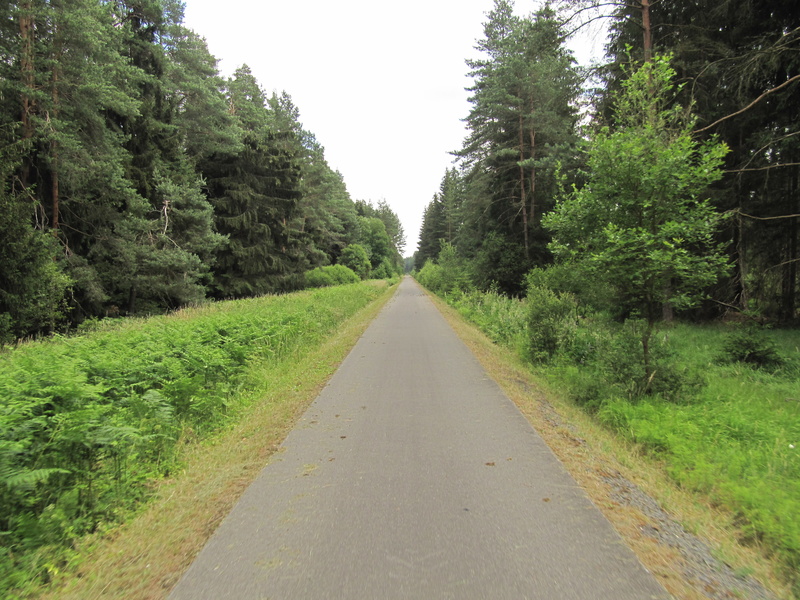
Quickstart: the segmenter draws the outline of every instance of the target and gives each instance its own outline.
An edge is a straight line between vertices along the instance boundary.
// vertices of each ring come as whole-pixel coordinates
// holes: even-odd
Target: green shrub
[[[480,292],[475,290],[465,293],[452,303],[458,311],[469,320],[477,325],[494,341],[516,349],[521,349],[526,338],[527,324],[525,303],[518,299],[508,297],[491,288],[489,292]]]
[[[770,339],[762,329],[755,326],[748,326],[739,328],[727,336],[723,345],[721,357],[723,361],[745,363],[758,368],[772,369],[782,365],[785,361],[780,355],[774,341]]]
[[[528,287],[527,304],[528,357],[534,362],[547,362],[553,358],[556,353],[568,344],[575,331],[576,323],[576,303],[574,297],[570,294],[558,294],[547,288],[535,286]]]
[[[655,395],[667,400],[689,402],[705,384],[704,378],[696,369],[678,364],[674,353],[670,348],[668,334],[653,334],[649,340],[651,376],[646,375],[642,346],[643,329],[648,325],[642,320],[628,319],[620,326],[609,331],[610,337],[609,342],[601,354],[600,361],[610,383],[614,385],[630,400]]]
[[[563,365],[558,368],[558,378],[564,382],[570,399],[590,413],[594,413],[604,406],[609,397],[610,390],[608,383],[604,378],[599,370],[588,366]]]
[[[474,288],[470,278],[468,269],[464,260],[458,256],[455,247],[446,242],[442,241],[438,261],[434,263],[429,259],[417,274],[417,279],[424,287],[441,296],[453,295],[457,296]]]
[[[442,283],[443,279],[442,268],[432,260],[427,260],[421,269],[417,273],[416,278],[420,284],[434,293],[438,293],[442,288]]]
[[[557,293],[570,293],[575,297],[581,310],[596,311],[604,311],[613,306],[613,288],[603,283],[601,279],[593,275],[585,263],[578,262],[574,263],[568,262],[551,265],[545,268],[537,267],[528,272],[525,279],[527,289],[533,286],[548,288]]]
[[[315,288],[326,287],[335,285],[333,278],[325,269],[325,267],[318,267],[305,273],[305,288]]]
[[[561,348],[560,355],[565,362],[580,366],[588,366],[597,362],[609,342],[609,335],[605,323],[596,315],[589,318],[581,318],[576,321],[576,326],[567,343]]]
[[[50,332],[59,323],[63,322],[66,309],[65,297],[72,285],[71,279],[63,272],[60,264],[52,259],[61,252],[53,236],[34,229],[28,223],[30,218],[27,207],[7,195],[4,190],[0,189],[0,346],[26,336]]]
[[[319,267],[305,273],[305,286],[308,288],[315,288],[346,284],[357,283],[360,279],[358,275],[349,268],[342,264]]]
[[[355,283],[359,282],[359,276],[351,269],[344,265],[338,264],[325,267],[326,271],[330,274],[337,285],[341,285]]]
[[[371,278],[376,279],[391,279],[396,274],[393,266],[391,262],[388,258],[384,257],[381,262],[378,266],[371,274]]]
[[[359,244],[351,244],[344,248],[339,259],[339,264],[346,266],[359,276],[362,280],[367,278],[370,274],[371,266],[368,254],[365,248]]]

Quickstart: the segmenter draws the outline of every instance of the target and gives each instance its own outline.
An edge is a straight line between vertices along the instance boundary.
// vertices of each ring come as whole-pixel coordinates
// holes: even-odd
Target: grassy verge
[[[120,355],[119,366],[138,364],[157,370],[167,361],[171,374],[184,362],[194,365],[192,374],[141,383],[142,375],[124,377],[126,391],[142,398],[154,389],[169,405],[173,400],[169,384],[181,378],[189,380],[175,387],[181,392],[192,383],[196,393],[186,396],[190,415],[192,405],[203,405],[200,419],[185,418],[175,424],[171,447],[156,454],[157,461],[146,462],[146,448],[138,447],[138,454],[119,462],[111,453],[96,453],[94,472],[109,471],[108,489],[120,488],[115,479],[114,464],[148,473],[129,487],[140,502],[122,501],[105,521],[95,518],[94,534],[71,536],[68,551],[59,551],[65,544],[38,547],[24,564],[35,570],[16,591],[4,590],[6,597],[100,598],[162,598],[261,466],[333,371],[382,304],[390,297],[392,288],[383,283],[373,282],[285,296],[209,306],[152,321],[125,324],[112,330],[89,334],[88,341],[66,340],[67,345],[109,345],[119,355],[132,335],[140,342],[134,347],[140,355],[173,342],[161,361]],[[96,368],[109,364],[112,358],[92,352],[72,362]],[[235,367],[218,367],[226,362],[215,353],[219,345],[232,347]],[[97,384],[84,377],[81,384],[97,386],[102,392],[111,388],[107,380]],[[104,397],[100,391],[85,404],[102,404]],[[213,385],[214,364],[223,375]],[[43,570],[51,586],[41,586]],[[185,360],[170,360],[178,351]],[[18,560],[13,547],[6,555]],[[164,436],[152,435],[153,440],[163,441]],[[143,329],[153,332],[141,339]],[[126,411],[109,409],[108,415]],[[221,408],[209,414],[212,404]],[[103,495],[107,507],[112,497]]]
[[[783,565],[787,579],[797,578],[800,567],[800,382],[797,369],[800,358],[796,344],[800,343],[800,334],[790,331],[772,332],[768,334],[781,348],[781,354],[788,359],[783,368],[769,372],[741,363],[719,363],[719,356],[729,334],[724,327],[679,325],[669,330],[671,341],[681,360],[691,363],[703,371],[708,384],[685,403],[668,403],[653,401],[628,402],[619,400],[605,404],[597,414],[601,421],[638,445],[655,459],[663,460],[666,471],[679,486],[702,494],[712,503],[731,510],[736,534],[741,543],[758,547]],[[800,597],[800,584],[795,591]]]
[[[800,511],[798,448],[800,387],[791,367],[770,374],[744,365],[720,364],[717,360],[727,332],[719,327],[675,326],[668,334],[679,361],[693,362],[704,374],[708,383],[695,397],[681,401],[616,399],[582,407],[573,400],[575,368],[554,362],[534,368],[524,358],[526,327],[522,303],[490,294],[482,296],[473,293],[450,301],[457,308],[435,301],[491,374],[528,417],[572,473],[648,567],[677,598],[711,598],[702,581],[687,579],[683,556],[643,533],[662,526],[634,506],[621,506],[610,483],[618,471],[659,501],[686,529],[708,540],[717,556],[741,575],[751,574],[783,598],[792,598],[792,582],[797,577],[795,543]],[[791,365],[799,336],[793,332],[770,332]],[[464,315],[491,335],[489,341],[460,318]]]

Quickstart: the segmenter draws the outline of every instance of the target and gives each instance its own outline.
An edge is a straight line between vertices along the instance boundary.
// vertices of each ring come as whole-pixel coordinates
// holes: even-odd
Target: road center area
[[[571,478],[531,426],[494,383],[414,281],[406,277],[393,298],[361,338],[329,383],[175,588],[170,599],[357,598],[629,599],[665,599],[670,597],[645,569]]]

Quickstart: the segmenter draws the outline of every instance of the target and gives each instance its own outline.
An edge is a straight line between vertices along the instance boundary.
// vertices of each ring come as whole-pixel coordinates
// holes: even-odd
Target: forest
[[[437,261],[443,242],[454,247],[457,257],[468,264],[468,283],[486,291],[492,286],[509,295],[524,294],[524,277],[533,267],[568,264],[598,272],[600,259],[618,264],[632,258],[621,247],[612,250],[607,222],[622,230],[649,229],[654,243],[664,224],[686,225],[707,217],[718,221],[705,233],[696,229],[683,238],[674,230],[662,244],[674,244],[670,257],[662,256],[664,268],[651,278],[655,294],[646,310],[691,311],[692,318],[709,319],[727,312],[752,312],[775,322],[792,323],[797,319],[800,198],[800,6],[795,2],[646,0],[622,2],[592,0],[554,1],[527,17],[515,16],[512,1],[498,0],[487,17],[478,47],[482,58],[469,61],[471,109],[465,120],[469,133],[425,212],[414,264],[420,270],[428,260]],[[591,68],[579,68],[567,46],[568,37],[598,20],[607,22],[609,33],[606,59]],[[666,80],[650,74],[642,97],[619,101],[632,75],[641,65],[655,63],[672,72]],[[695,267],[671,264],[681,256],[707,268],[706,281],[693,281],[695,300],[687,303],[680,278]],[[643,308],[616,276],[605,282],[616,287],[614,299],[626,311]],[[599,251],[609,252],[605,260],[593,255]]]
[[[397,216],[384,201],[351,200],[342,177],[327,164],[323,146],[300,123],[299,111],[287,93],[266,94],[246,64],[223,79],[202,37],[183,26],[183,4],[177,0],[28,0],[4,4],[0,11],[0,321],[0,344],[63,330],[100,317],[161,313],[208,299],[233,299],[287,291],[338,280],[325,270],[334,265],[353,270],[360,278],[389,276],[402,270],[403,228]],[[316,269],[312,283],[304,275]]]

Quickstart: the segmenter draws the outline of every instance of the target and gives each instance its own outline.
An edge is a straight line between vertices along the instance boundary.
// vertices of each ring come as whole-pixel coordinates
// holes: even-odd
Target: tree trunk
[[[797,271],[798,251],[798,217],[793,217],[789,219],[788,228],[788,253],[785,259],[783,278],[782,319],[785,321],[793,321],[795,316],[796,304]],[[789,200],[797,207],[797,201],[795,198],[797,191],[796,181],[794,177],[789,177],[787,195]]]
[[[535,226],[535,216],[536,212],[535,207],[536,172],[535,166],[531,167],[529,192],[530,194],[530,214],[529,212],[531,226]],[[536,150],[535,142],[536,132],[532,129],[529,133],[530,141],[531,144],[530,157],[533,161],[535,157],[535,148]]]
[[[529,249],[528,218],[527,207],[525,195],[525,172],[523,162],[525,158],[524,153],[524,145],[523,114],[520,110],[519,119],[519,157],[520,163],[519,167],[520,177],[520,203],[523,220],[523,231],[525,258],[529,261],[530,255]]]
[[[643,355],[644,377],[643,385],[641,389],[643,394],[649,393],[655,374],[655,369],[652,363],[651,344],[650,344],[657,322],[656,318],[658,307],[657,303],[651,300],[648,300],[646,324],[641,339]]]
[[[644,62],[652,62],[652,36],[650,14],[650,0],[641,0],[642,14],[644,60]]]
[[[52,211],[51,228],[54,236],[58,236],[59,224],[60,199],[59,180],[59,149],[58,142],[55,137],[55,126],[51,120],[50,126],[51,126],[53,138],[51,142],[51,191]],[[58,51],[52,75],[52,94],[53,108],[52,115],[53,119],[57,119],[59,114],[59,105],[60,101],[58,88],[59,80],[59,73],[58,64],[62,57],[62,53]]]
[[[137,293],[135,286],[131,286],[129,290],[128,305],[128,314],[132,316],[135,312],[136,305]]]
[[[670,300],[666,300],[662,305],[662,320],[667,323],[673,322],[674,318],[674,309],[672,304]],[[664,290],[664,298],[671,298],[673,289],[671,283],[666,283]]]
[[[51,159],[52,179],[51,183],[52,217],[51,224],[53,235],[58,237],[59,223],[59,201],[60,197],[59,186],[59,172],[58,163],[59,159],[58,148],[58,144],[55,140],[51,142]]]
[[[734,265],[734,273],[735,299],[739,309],[743,311],[747,310],[749,302],[749,292],[747,284],[747,266],[744,224],[744,218],[741,213],[743,208],[742,203],[741,181],[738,177],[734,188],[736,196],[739,212],[736,216],[736,226],[734,230],[735,253],[736,257]]]
[[[32,3],[28,1],[20,4],[19,21],[20,38],[21,42],[20,51],[20,76],[22,85],[21,98],[21,111],[22,135],[23,141],[29,141],[33,136],[34,130],[32,119],[35,106],[31,93],[33,92],[35,83],[34,60],[34,26]],[[29,154],[23,161],[20,180],[23,187],[27,187],[29,183],[31,167]]]

